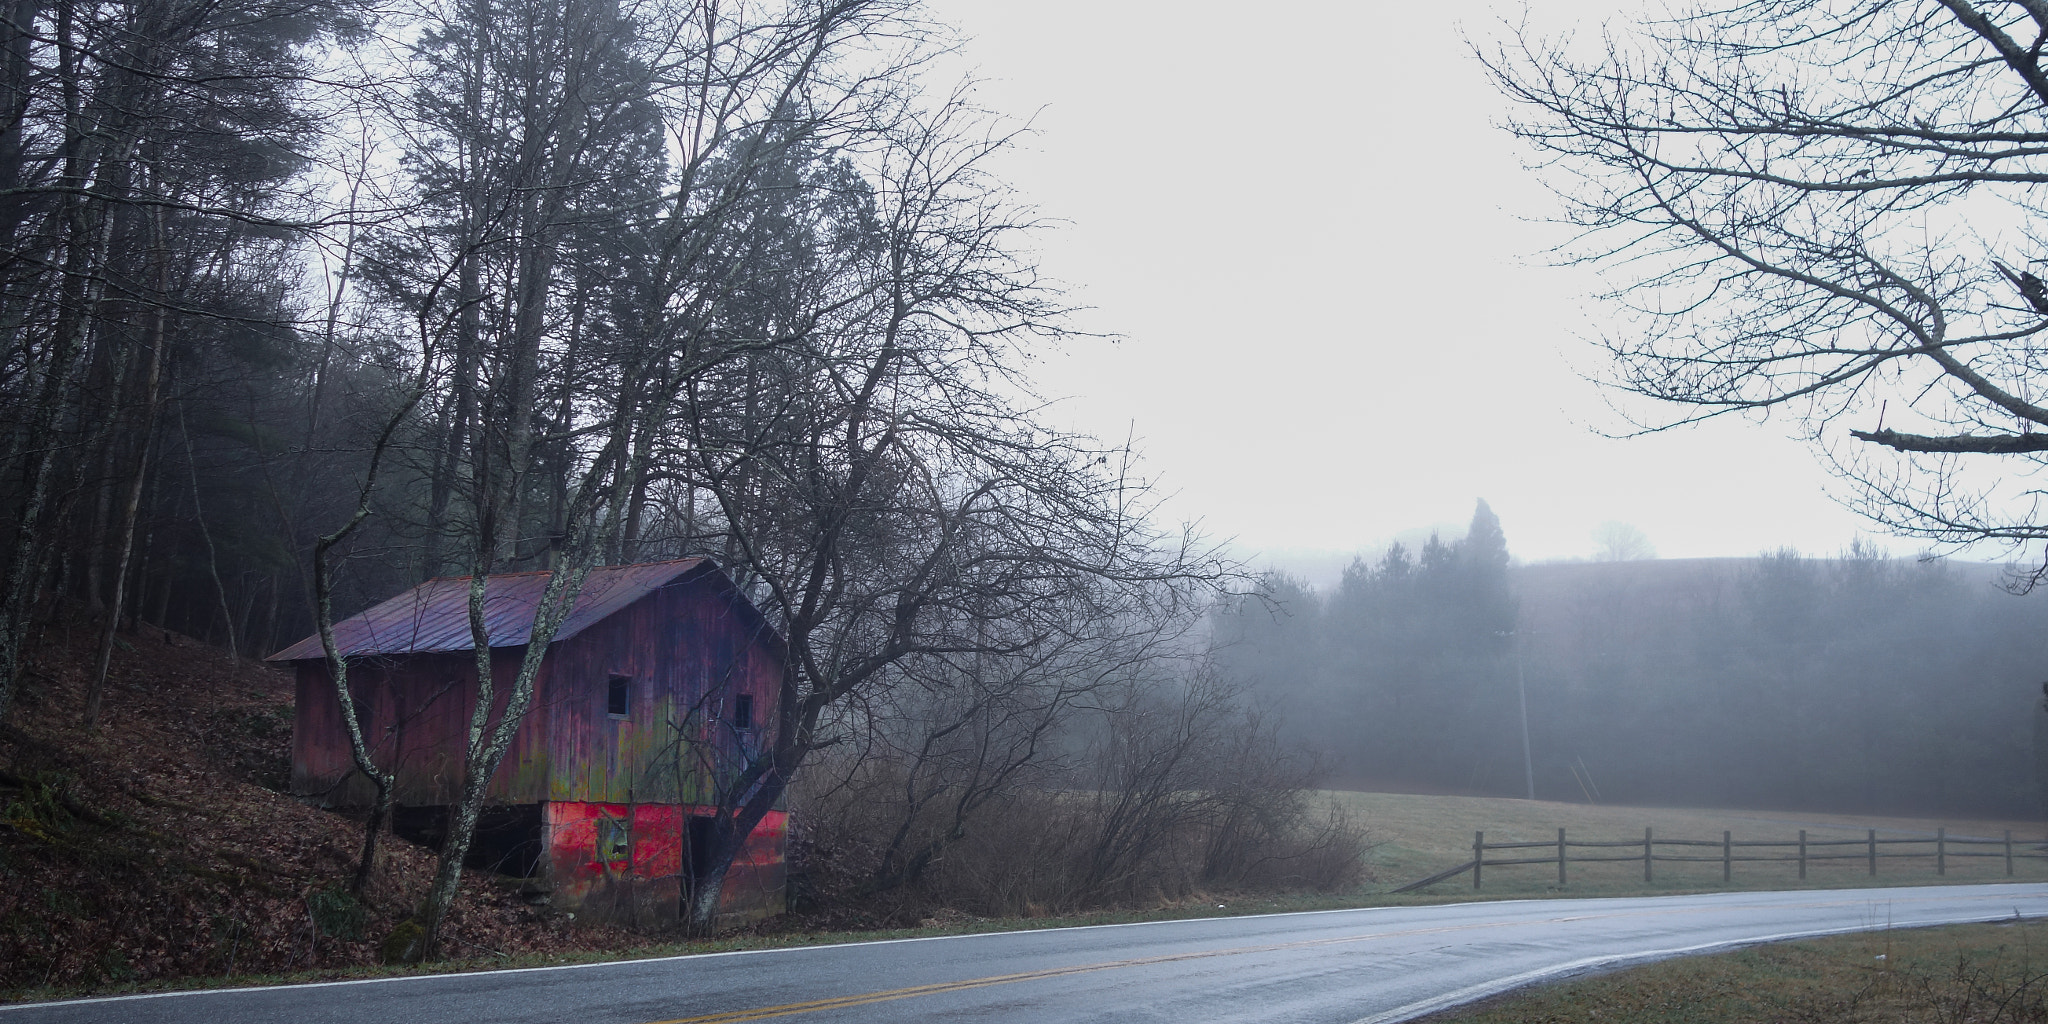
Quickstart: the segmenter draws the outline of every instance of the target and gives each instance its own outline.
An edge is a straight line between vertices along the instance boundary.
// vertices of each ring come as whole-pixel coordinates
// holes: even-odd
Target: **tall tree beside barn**
[[[615,503],[644,468],[634,437],[648,427],[649,384],[678,356],[619,315],[629,304],[601,283],[626,278],[594,235],[625,234],[659,205],[661,136],[656,69],[678,57],[649,41],[676,39],[644,23],[673,11],[597,2],[539,5],[469,0],[434,10],[411,56],[420,75],[408,104],[394,115],[415,143],[407,156],[421,203],[417,220],[383,239],[376,277],[385,295],[416,323],[414,359],[443,369],[443,384],[431,405],[426,518],[428,572],[447,557],[467,571],[478,684],[467,737],[462,796],[453,807],[423,915],[422,955],[434,955],[488,787],[531,703],[534,683],[554,631],[574,606],[584,575],[611,547]],[[536,608],[525,655],[511,679],[495,679],[484,606],[485,580],[492,572],[533,565],[554,570]]]
[[[836,741],[828,712],[892,682],[909,664],[930,658],[1016,654],[1059,639],[1070,628],[1061,608],[1116,608],[1109,621],[1185,614],[1192,589],[1219,575],[1219,568],[1182,538],[1156,536],[1146,524],[1148,492],[1132,473],[1128,455],[1038,425],[1007,397],[1027,345],[1049,343],[1064,332],[1064,305],[1020,254],[1032,220],[987,172],[988,158],[1009,142],[962,99],[924,108],[905,95],[903,107],[857,163],[861,177],[821,196],[831,207],[777,214],[816,238],[837,263],[808,272],[809,253],[787,266],[804,286],[763,293],[769,322],[797,326],[788,344],[735,359],[701,378],[673,444],[689,455],[692,485],[708,499],[696,542],[729,553],[791,652],[769,741],[741,767],[718,824],[711,870],[694,895],[694,923],[710,924],[723,871],[739,841],[778,802],[811,753]],[[835,181],[829,165],[812,174]]]

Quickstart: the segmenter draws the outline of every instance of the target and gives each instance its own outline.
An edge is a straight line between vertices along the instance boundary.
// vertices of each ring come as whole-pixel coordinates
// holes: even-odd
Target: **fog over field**
[[[1198,519],[1263,579],[1213,617],[1227,675],[1259,695],[1294,744],[1322,753],[1353,784],[1509,794],[1525,791],[1515,677],[1524,677],[1537,791],[1550,798],[1625,800],[2035,813],[2044,597],[2007,594],[2006,563],[2036,564],[2024,484],[2003,495],[2016,520],[1965,502],[2004,470],[2024,481],[2033,463],[1950,462],[1930,484],[1862,449],[1850,431],[2012,424],[2010,404],[1977,421],[1908,384],[1815,403],[1761,401],[1751,412],[1669,432],[1609,438],[1686,417],[1701,394],[1662,394],[1647,356],[1618,374],[1608,357],[1670,326],[1645,313],[1706,297],[1695,338],[1711,344],[1719,320],[1778,334],[1864,330],[1853,318],[1774,321],[1748,294],[1696,292],[1670,252],[1559,267],[1570,247],[1573,197],[1621,194],[1646,224],[1677,223],[1678,212],[1608,187],[1586,152],[1629,166],[1622,142],[1549,128],[1538,69],[1637,59],[1653,49],[1640,5],[1584,0],[1489,6],[1286,7],[1275,21],[1317,27],[1283,48],[1237,46],[1243,21],[1199,6],[1167,27],[1133,13],[952,1],[987,96],[1012,110],[1035,110],[1033,145],[1012,156],[1013,178],[1062,225],[1045,250],[1082,283],[1091,328],[1124,335],[1114,350],[1078,349],[1047,360],[1044,377],[1090,430],[1136,433],[1171,498],[1167,513]],[[1866,230],[1890,247],[1873,259],[1912,260],[1923,238],[1825,199],[1828,182],[1886,167],[1904,181],[1914,158],[1880,146],[1833,165],[1786,142],[1791,184],[1749,187],[1702,171],[1699,186]],[[1957,316],[2025,306],[1991,263],[2033,261],[2040,250],[2019,239],[2034,201],[2021,185],[2008,208],[1969,199],[1970,227],[1927,245],[1968,265],[1975,292],[1949,291]],[[1780,79],[1805,82],[1810,115],[1831,125],[1854,123],[1855,78],[1795,67],[1808,49],[1749,58],[1764,92]],[[1426,557],[1432,533],[1454,550],[1476,497],[1504,523],[1508,563],[1478,591],[1454,556]],[[1740,85],[1721,86],[1713,53],[1678,45],[1650,56],[1693,76],[1701,123],[1741,122]],[[1932,87],[1869,118],[1875,126],[1947,123],[1972,109],[1965,95]],[[1736,40],[1833,15],[1766,4],[1715,23]],[[1769,133],[1694,151],[1706,167],[1773,145]],[[1757,246],[1789,273],[1834,257]],[[1628,562],[1601,561],[1617,530],[1639,544]],[[1709,380],[1710,366],[1664,362],[1673,379]],[[2006,362],[1997,380],[2025,396],[2028,372]],[[1521,118],[1533,142],[1501,129]],[[1593,296],[1641,285],[1622,302]],[[1588,377],[1642,384],[1603,390]],[[1224,52],[1234,73],[1208,73]]]
[[[1252,692],[1291,742],[1329,757],[1335,778],[1362,789],[1512,796],[1594,803],[2028,817],[2043,812],[2039,760],[2048,754],[2040,666],[2048,663],[2048,600],[2009,594],[2003,566],[1887,558],[1869,548],[1818,558],[1787,550],[1751,558],[1509,564],[1498,536],[1484,530],[1354,562],[1333,586],[1316,586],[1276,573],[1213,615],[1223,673]],[[1522,702],[1526,696],[1528,762],[1524,761]]]

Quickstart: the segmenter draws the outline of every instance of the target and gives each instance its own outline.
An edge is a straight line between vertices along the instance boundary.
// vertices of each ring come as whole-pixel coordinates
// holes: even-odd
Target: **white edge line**
[[[1592,957],[1488,981],[1359,1019],[1350,1024],[1395,1024],[1542,982],[1590,970],[1623,966],[1786,941],[1876,931],[1878,927],[1854,926],[1850,927],[1782,933],[1659,950]],[[2014,914],[1901,926],[1915,928],[2009,921],[2020,915]]]
[[[505,968],[445,973],[423,973],[335,981],[193,989],[23,1003],[0,1004],[0,1013],[18,1010],[168,998],[300,990],[319,988],[536,973],[651,964],[748,955],[797,953],[808,951],[922,942],[1163,925],[1182,925],[1199,922],[1427,909],[1440,906],[1483,906],[1550,901],[1537,899],[1481,900],[1452,904],[1350,908],[1100,924],[842,942],[599,961],[521,968]]]
[[[1042,928],[726,951],[531,967],[440,973],[428,973],[323,982],[194,989],[0,1005],[0,1014],[20,1010],[185,997],[213,996],[563,971],[751,955],[799,953],[809,951],[923,942],[1063,932],[1187,924],[1197,922],[1347,914],[1362,914],[1430,909],[1560,902],[1554,898],[1524,898],[1507,900],[1477,900],[1446,904],[1349,908]],[[1562,972],[1629,958],[1666,958],[1692,951],[1681,950],[1598,958],[1534,972],[1478,986],[1357,1021],[1352,1024],[1390,1024],[1405,1017],[1388,1016],[1456,997],[1449,1005],[1479,999]],[[1799,933],[1716,944],[1731,946],[1870,929],[1851,928],[1838,931]],[[1756,890],[1739,895],[1842,894],[1871,890]],[[1591,897],[1628,901],[1688,899],[1712,893],[1641,897]],[[1918,889],[1957,890],[1976,886],[1938,886],[1879,887],[1891,891]],[[2005,915],[1947,923],[2008,920],[2014,915]],[[2042,883],[1988,883],[1999,888]],[[2005,894],[1985,894],[1979,898],[2005,898]]]

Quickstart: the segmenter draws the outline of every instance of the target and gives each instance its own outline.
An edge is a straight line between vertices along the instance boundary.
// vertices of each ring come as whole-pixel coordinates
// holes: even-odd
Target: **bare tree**
[[[376,764],[372,741],[366,736],[349,679],[349,660],[339,649],[334,630],[332,553],[355,533],[371,515],[382,466],[391,449],[393,437],[426,392],[425,381],[431,371],[431,362],[422,362],[412,387],[408,388],[371,447],[371,459],[358,488],[357,502],[348,519],[332,532],[319,538],[312,553],[312,583],[316,608],[316,627],[349,740],[351,757],[357,771],[371,782],[375,796],[366,822],[357,868],[351,882],[351,893],[362,898],[374,870],[378,837],[391,812],[395,774]]]
[[[1845,474],[1855,507],[1889,527],[1943,542],[2004,541],[2019,547],[2048,537],[2048,508],[2022,483],[2048,451],[2048,400],[2041,387],[2048,295],[2039,275],[2048,260],[2042,188],[2048,181],[2048,69],[2040,64],[2048,6],[2015,0],[1768,0],[1695,7],[1591,40],[1538,38],[1514,29],[1481,54],[1500,89],[1522,106],[1508,127],[1530,145],[1583,235],[1565,254],[1608,271],[1620,320],[1604,338],[1615,386],[1680,408],[1641,414],[1645,430],[1732,414],[1785,413]]]
[[[895,682],[903,668],[922,659],[1018,656],[1049,644],[1066,625],[1056,609],[1099,603],[1116,588],[1178,603],[1224,571],[1181,538],[1160,537],[1147,523],[1148,492],[1131,477],[1128,454],[1045,429],[1014,401],[1028,392],[1015,372],[1024,345],[1050,343],[1063,333],[1063,305],[1019,252],[1030,219],[985,172],[984,161],[1010,139],[957,96],[931,106],[908,94],[871,149],[836,160],[822,153],[804,177],[835,185],[800,205],[778,200],[759,220],[798,242],[775,265],[784,285],[728,306],[728,325],[741,336],[782,333],[789,342],[732,359],[696,379],[668,444],[689,469],[688,493],[707,499],[691,543],[725,557],[783,635],[789,655],[763,748],[745,765],[717,817],[709,877],[699,879],[691,913],[695,927],[708,927],[715,916],[725,867],[813,753],[838,741],[832,711]]]
[[[488,784],[526,712],[541,657],[591,565],[638,550],[649,482],[674,454],[658,445],[695,402],[726,402],[716,383],[735,357],[794,349],[807,324],[734,320],[727,309],[792,283],[768,249],[802,244],[761,214],[814,202],[849,181],[787,180],[791,150],[828,151],[887,128],[906,76],[926,55],[888,49],[919,34],[900,4],[860,1],[770,9],[651,4],[572,3],[552,8],[467,0],[423,11],[418,87],[391,120],[405,135],[421,214],[384,240],[377,287],[417,323],[418,348],[445,354],[446,378],[426,417],[428,572],[442,562],[441,537],[466,554],[478,679],[461,800],[454,808],[424,920],[428,955],[461,876],[461,863]],[[488,573],[528,565],[554,569],[513,679],[494,680],[482,605]],[[868,250],[823,257],[835,269]],[[822,287],[860,287],[844,273]],[[809,312],[828,317],[844,295]]]
[[[933,631],[974,638],[973,649],[907,658],[892,669],[890,684],[865,697],[829,725],[837,733],[863,732],[860,753],[845,770],[848,786],[860,792],[851,800],[873,816],[888,818],[885,835],[864,887],[874,893],[913,884],[949,849],[969,835],[983,811],[1032,786],[1046,784],[1074,767],[1074,722],[1115,699],[1107,695],[1130,676],[1185,657],[1197,609],[1135,588],[1098,584],[1075,589],[1048,614],[1022,622],[975,616],[972,622]],[[932,617],[965,616],[963,608],[934,608]]]
[[[1655,550],[1648,537],[1639,529],[1630,524],[1617,521],[1607,521],[1594,528],[1591,535],[1595,545],[1594,561],[1607,562],[1635,561],[1655,558]]]
[[[466,740],[460,800],[451,808],[436,875],[423,907],[421,956],[435,955],[488,787],[525,716],[542,659],[602,547],[597,529],[631,424],[631,392],[616,388],[611,401],[582,406],[580,423],[551,422],[537,412],[574,369],[590,334],[558,326],[561,286],[575,222],[613,216],[615,184],[641,168],[632,158],[659,126],[645,115],[650,67],[636,48],[631,10],[605,4],[575,3],[551,7],[474,0],[426,11],[421,39],[411,55],[421,74],[409,103],[393,120],[405,132],[420,194],[420,217],[409,233],[386,236],[380,282],[386,294],[411,312],[421,361],[445,355],[447,372],[434,477],[434,512],[453,517],[470,580],[469,614],[478,677]],[[524,656],[509,681],[494,677],[492,630],[484,614],[488,576],[522,561],[538,561],[554,569],[529,628]],[[532,531],[535,482],[546,462],[549,427],[569,428],[553,454],[564,500],[544,529]],[[450,492],[460,492],[463,505],[450,513]]]

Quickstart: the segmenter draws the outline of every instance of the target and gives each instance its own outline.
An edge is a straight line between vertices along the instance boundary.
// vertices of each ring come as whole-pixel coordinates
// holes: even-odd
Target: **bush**
[[[424,952],[425,929],[417,920],[409,918],[398,923],[380,945],[381,959],[388,964],[411,964],[420,962]]]
[[[66,805],[65,795],[70,779],[60,772],[39,772],[20,780],[18,795],[8,801],[0,811],[0,821],[22,833],[47,842],[55,842],[76,824]]]
[[[877,924],[910,925],[943,913],[1027,917],[1179,901],[1201,892],[1337,891],[1360,884],[1369,835],[1334,803],[1320,808],[1313,797],[1318,767],[1280,747],[1271,728],[1210,677],[1185,682],[1131,681],[1110,692],[1096,691],[1096,705],[1063,721],[1055,734],[1034,736],[1028,763],[935,759],[939,743],[887,737],[811,766],[794,791],[792,858],[799,906],[813,913],[867,912]],[[988,731],[967,740],[957,723],[943,738],[968,752],[1020,749]]]
[[[368,910],[354,896],[339,888],[327,888],[315,891],[307,896],[308,911],[315,927],[323,934],[346,941],[355,941],[361,938],[363,928],[368,920]]]

